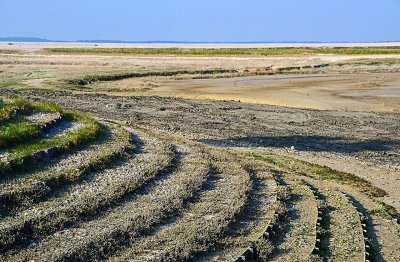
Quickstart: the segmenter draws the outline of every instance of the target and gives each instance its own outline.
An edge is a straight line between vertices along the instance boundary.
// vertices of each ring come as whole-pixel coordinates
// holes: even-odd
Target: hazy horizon
[[[113,40],[97,39],[89,39],[67,40],[50,39],[37,37],[23,36],[18,37],[12,36],[0,36],[0,42],[27,42],[38,43],[42,42],[57,43],[93,43],[116,44],[355,44],[372,43],[370,44],[378,43],[400,43],[400,40],[386,41],[357,42],[336,42],[308,41],[274,41],[266,42],[261,41],[249,42],[245,41],[229,42],[216,42],[184,41],[162,40],[157,41],[157,40],[148,41],[144,40],[139,40],[135,41],[112,39]]]
[[[141,44],[159,44],[199,44],[335,44],[335,43],[339,44],[376,43],[400,43],[400,40],[386,41],[357,42],[343,42],[345,41],[340,42],[306,41],[268,41],[270,42],[262,41],[257,41],[253,42],[249,41],[223,42],[214,42],[210,41],[206,42],[196,41],[184,41],[162,40],[153,40],[149,41],[143,40],[132,41],[128,40],[108,39],[89,39],[67,40],[63,40],[42,38],[26,36],[0,36],[0,42],[34,42],[64,43],[103,43],[118,44],[118,43],[125,44],[123,43],[131,44],[129,43],[136,44],[134,43]]]

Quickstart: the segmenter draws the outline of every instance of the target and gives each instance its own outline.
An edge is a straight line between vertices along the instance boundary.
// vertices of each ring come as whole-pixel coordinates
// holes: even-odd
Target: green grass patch
[[[28,120],[21,115],[17,115],[9,121],[0,126],[0,149],[8,149],[29,141],[30,140],[38,137],[42,137],[44,134],[43,130],[37,125]],[[57,112],[62,115],[64,114],[61,108],[54,104],[46,103],[30,103],[32,107],[30,111],[35,112]]]
[[[208,49],[204,48],[189,49],[177,48],[52,48],[44,49],[44,53],[59,54],[64,54],[113,55],[173,55],[206,56],[271,56],[294,55],[307,55],[328,54],[351,55],[372,55],[395,54],[400,54],[400,47],[364,47],[342,48],[336,47],[338,48],[212,48]]]
[[[8,102],[3,102],[0,106],[0,123],[4,123],[16,116],[15,110],[19,110],[21,113],[30,111],[34,108],[31,102],[30,102],[25,99],[21,98],[15,98]]]
[[[12,50],[4,49],[0,49],[0,54],[16,54],[21,53],[17,50]]]
[[[18,120],[15,120],[12,122],[0,127],[0,148],[5,149],[3,148],[8,148],[27,141],[35,137],[42,135],[42,130],[37,126],[29,122],[24,121],[23,117],[19,117]]]
[[[34,112],[45,112],[58,113],[63,114],[64,112],[62,108],[56,104],[52,103],[42,102],[31,102],[32,107]]]
[[[273,168],[287,173],[294,173],[300,175],[305,175],[314,177],[320,179],[337,182],[342,184],[351,186],[355,188],[359,191],[369,196],[374,197],[382,197],[387,196],[387,193],[383,190],[374,186],[368,181],[355,175],[338,171],[325,166],[322,166],[295,159],[289,157],[270,154],[256,154],[252,153],[247,155],[254,159],[263,161]]]
[[[381,208],[368,211],[371,215],[376,215],[390,219],[399,219],[400,217],[400,215],[395,208],[381,201],[377,201],[381,206]]]
[[[381,201],[378,202],[382,205],[382,208],[385,212],[387,214],[391,217],[396,219],[399,218],[400,218],[400,215],[395,208]]]
[[[20,81],[15,79],[2,79],[4,80],[0,80],[0,88],[7,88],[17,86],[20,84]]]
[[[0,102],[0,124],[3,124],[22,114],[32,113],[45,112],[57,113],[63,114],[63,110],[57,105],[52,103],[34,102],[29,101],[26,99],[18,97],[9,99],[11,101],[4,101],[3,99],[1,104]],[[17,109],[18,113],[15,113]]]
[[[85,144],[94,140],[101,134],[102,130],[107,128],[101,125],[93,119],[85,115],[75,112],[67,112],[63,114],[65,120],[82,124],[82,127],[74,130],[67,131],[62,135],[58,135],[48,138],[41,138],[31,139],[27,142],[14,147],[6,151],[9,155],[9,161],[0,160],[0,174],[4,175],[15,170],[21,170],[30,169],[37,164],[33,160],[32,166],[26,163],[25,159],[35,153],[52,148],[56,148],[59,153],[65,152],[77,146]]]
[[[10,152],[17,158],[20,158],[48,148],[57,147],[64,151],[79,144],[94,140],[101,130],[101,126],[91,118],[76,112],[73,113],[69,112],[64,114],[64,119],[68,121],[79,123],[83,124],[83,127],[76,129],[77,130],[68,131],[62,136],[57,135],[49,139],[43,139],[31,141],[25,144],[18,146]]]

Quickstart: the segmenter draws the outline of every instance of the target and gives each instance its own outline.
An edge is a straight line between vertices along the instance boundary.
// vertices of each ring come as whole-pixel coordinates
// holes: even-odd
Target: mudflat
[[[88,44],[35,44],[0,45],[0,73],[0,92],[4,123],[13,119],[21,125],[30,119],[76,110],[87,114],[51,124],[61,136],[74,142],[75,134],[57,127],[74,120],[85,131],[78,134],[80,147],[72,148],[72,142],[63,147],[67,152],[47,161],[38,170],[20,171],[17,176],[4,178],[0,188],[5,208],[0,213],[4,228],[1,232],[0,261],[15,261],[36,258],[64,261],[71,259],[98,259],[150,261],[158,259],[207,261],[237,259],[253,243],[273,261],[281,261],[318,258],[337,261],[397,261],[400,256],[399,242],[400,182],[400,56],[396,54],[358,55],[335,54],[267,55],[135,55],[109,49],[104,53],[50,53],[42,48],[97,48]],[[40,112],[26,119],[20,105],[36,106]],[[100,127],[105,129],[102,137],[96,137],[95,131]],[[52,102],[64,108],[65,112],[58,107],[37,102]],[[110,49],[141,46],[106,46]],[[64,142],[58,139],[52,142],[57,145]],[[41,141],[39,134],[32,143]],[[14,96],[23,97],[28,100],[17,100]],[[226,48],[218,45],[209,48]]]
[[[161,82],[158,87],[150,88],[140,94],[147,95],[170,96],[199,99],[228,100],[234,100],[246,103],[256,103],[301,108],[305,108],[325,110],[356,111],[383,112],[400,112],[400,75],[396,73],[378,73],[375,74],[305,75],[275,76],[263,76],[220,79],[196,79]],[[129,81],[125,80],[121,85],[129,85]]]

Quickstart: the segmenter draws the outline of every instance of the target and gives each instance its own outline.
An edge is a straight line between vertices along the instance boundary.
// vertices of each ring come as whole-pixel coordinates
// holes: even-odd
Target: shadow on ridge
[[[229,147],[262,147],[285,148],[290,148],[293,146],[296,150],[305,151],[323,152],[354,153],[365,151],[386,152],[390,152],[398,155],[394,151],[399,152],[400,142],[399,140],[376,140],[358,141],[339,137],[304,135],[294,135],[292,136],[276,136],[264,137],[260,136],[250,137],[243,137],[228,139],[200,139],[196,141],[214,146]]]

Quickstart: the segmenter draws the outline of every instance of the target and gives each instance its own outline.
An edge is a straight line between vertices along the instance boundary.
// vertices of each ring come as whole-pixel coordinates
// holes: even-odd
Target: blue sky
[[[333,0],[329,1],[319,0],[205,0],[145,0],[139,1],[127,0],[0,0],[0,36],[28,36],[62,40],[104,39],[140,41],[169,40],[176,41],[227,42],[263,41],[267,42],[288,41],[317,41],[332,42],[337,41],[364,42],[400,40],[400,0]]]

